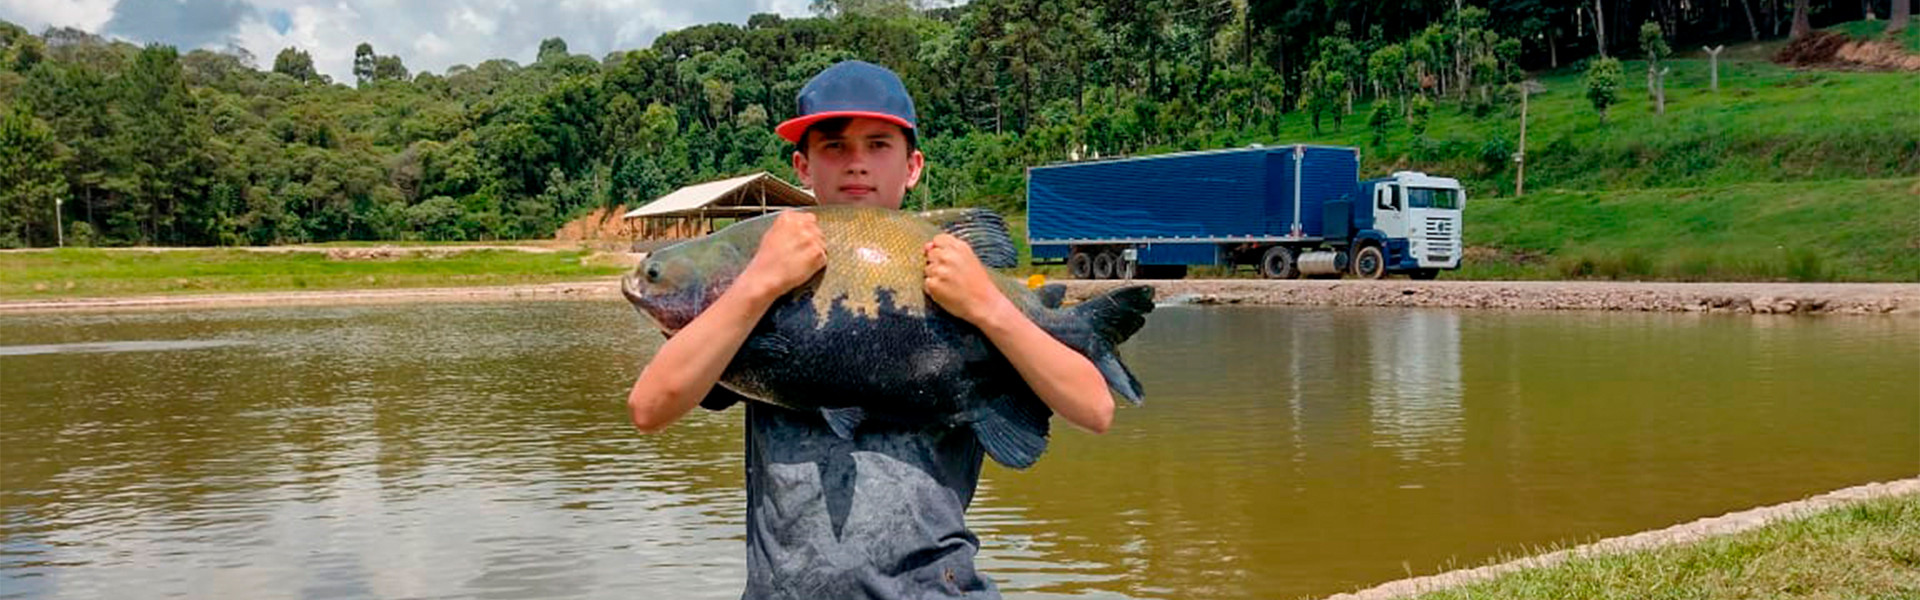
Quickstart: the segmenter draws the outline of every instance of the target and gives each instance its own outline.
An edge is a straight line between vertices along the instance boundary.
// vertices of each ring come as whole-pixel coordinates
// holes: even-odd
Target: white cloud
[[[112,17],[115,0],[0,0],[0,18],[13,22],[37,34],[49,27],[72,27],[95,33]]]
[[[524,64],[533,61],[541,39],[558,36],[566,41],[571,52],[599,58],[612,51],[645,47],[662,32],[710,22],[744,23],[752,13],[772,12],[791,17],[807,16],[809,0],[453,0],[426,2],[395,0],[244,0],[245,14],[229,20],[211,18],[215,7],[231,8],[235,1],[183,0],[0,0],[0,16],[37,32],[48,26],[71,26],[100,34],[120,10],[123,25],[108,33],[137,42],[157,41],[186,45],[221,47],[231,42],[253,53],[262,67],[270,67],[274,56],[285,47],[297,47],[311,54],[318,69],[338,81],[350,82],[353,49],[361,42],[370,43],[378,54],[398,54],[410,70],[441,72],[456,64],[473,65],[494,58],[506,58]],[[142,15],[170,7],[178,13],[129,23],[136,7]],[[225,23],[225,29],[207,29],[207,23]]]

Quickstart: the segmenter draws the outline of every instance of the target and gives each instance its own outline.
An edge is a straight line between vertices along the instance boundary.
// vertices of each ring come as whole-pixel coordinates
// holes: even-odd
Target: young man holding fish
[[[978,482],[984,454],[971,429],[862,427],[849,439],[837,434],[821,416],[753,402],[747,403],[748,580],[743,598],[850,598],[999,597],[995,585],[972,569],[979,542],[962,519]],[[918,183],[925,157],[916,148],[916,118],[911,98],[896,75],[877,65],[849,60],[819,72],[799,93],[799,116],[780,125],[776,132],[797,145],[792,167],[822,205],[860,205],[898,210],[907,190]],[[723,294],[664,344],[633,385],[628,401],[632,421],[643,432],[660,432],[698,404],[720,409],[732,394],[715,384],[769,307],[788,292],[808,282],[827,264],[826,246],[815,215],[791,210],[775,218],[744,270]],[[943,233],[925,245],[925,294],[944,310],[978,328],[1054,414],[1083,429],[1100,434],[1109,427],[1115,407],[1105,379],[1093,362],[1040,328],[1001,291],[968,243]]]

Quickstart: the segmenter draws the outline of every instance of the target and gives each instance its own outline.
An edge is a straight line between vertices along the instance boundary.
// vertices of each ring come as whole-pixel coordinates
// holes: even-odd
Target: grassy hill
[[[1519,118],[1518,105],[1474,110],[1447,102],[1435,107],[1426,135],[1418,139],[1397,121],[1378,146],[1363,122],[1372,106],[1360,104],[1337,132],[1327,120],[1318,136],[1305,118],[1288,118],[1277,131],[1240,133],[1213,140],[1214,148],[1278,142],[1326,143],[1362,147],[1364,177],[1410,168],[1460,178],[1469,188],[1466,236],[1474,251],[1457,278],[1596,278],[1694,280],[1920,281],[1920,158],[1920,74],[1794,69],[1764,61],[1778,42],[1728,48],[1720,62],[1720,91],[1710,91],[1710,65],[1703,52],[1668,60],[1666,113],[1655,115],[1645,85],[1646,63],[1628,60],[1620,98],[1603,125],[1585,95],[1583,72],[1572,66],[1534,76],[1544,90],[1530,96],[1525,197],[1513,198]],[[1868,24],[1845,24],[1834,30],[1867,29]]]

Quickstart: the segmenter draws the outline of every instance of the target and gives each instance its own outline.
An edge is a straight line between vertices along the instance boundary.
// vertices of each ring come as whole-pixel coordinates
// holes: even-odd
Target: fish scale
[[[801,210],[814,214],[825,244],[826,265],[818,276],[774,301],[723,370],[715,389],[702,404],[715,409],[743,399],[816,414],[838,435],[851,438],[864,428],[972,428],[990,457],[1011,468],[1027,468],[1045,451],[1052,412],[980,329],[932,305],[924,290],[925,244],[944,230],[968,243],[987,267],[1009,267],[1016,261],[1011,236],[999,215],[978,208],[911,213],[869,207],[814,207]],[[671,336],[714,302],[750,262],[776,214],[741,221],[718,232],[656,251],[623,280],[622,291],[638,310]],[[1041,329],[1090,360],[1118,396],[1138,404],[1143,389],[1117,355],[1116,347],[1141,328],[1153,306],[1150,286],[1119,287],[1071,308],[1058,308],[1059,289],[1048,290],[1049,302],[1011,277],[994,275],[995,285]]]

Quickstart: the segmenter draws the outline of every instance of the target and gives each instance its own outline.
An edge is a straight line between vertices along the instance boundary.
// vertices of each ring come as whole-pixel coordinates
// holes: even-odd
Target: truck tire
[[[1385,277],[1386,271],[1384,255],[1379,246],[1370,244],[1359,248],[1355,253],[1351,263],[1353,275],[1365,279],[1381,279]]]
[[[1072,278],[1085,280],[1092,278],[1092,257],[1082,250],[1073,249],[1067,261],[1068,272]]]
[[[1128,261],[1123,258],[1116,257],[1115,264],[1115,279],[1132,280],[1139,276],[1140,266],[1136,261]]]
[[[1418,269],[1408,272],[1409,278],[1415,280],[1432,280],[1436,279],[1439,273],[1439,269]]]
[[[1259,264],[1261,275],[1269,279],[1296,279],[1299,275],[1298,266],[1295,261],[1295,255],[1291,249],[1284,246],[1273,246],[1264,252]]]
[[[1104,280],[1113,278],[1116,271],[1116,264],[1119,260],[1118,256],[1110,251],[1101,251],[1092,258],[1092,278]]]

